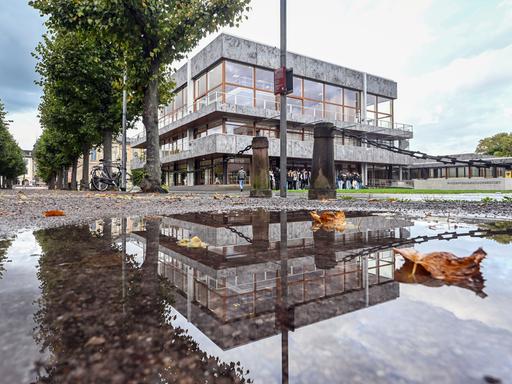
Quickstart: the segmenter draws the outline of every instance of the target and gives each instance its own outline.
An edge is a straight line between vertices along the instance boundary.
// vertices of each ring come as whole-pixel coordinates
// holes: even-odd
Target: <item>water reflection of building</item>
[[[347,216],[348,227],[343,233],[311,231],[311,221],[305,212],[288,212],[286,280],[282,274],[279,213],[258,212],[252,215],[233,216],[210,214],[191,214],[164,218],[161,225],[159,271],[176,287],[175,308],[220,347],[227,349],[280,333],[282,329],[282,310],[283,292],[286,296],[286,321],[288,329],[293,329],[397,298],[399,293],[398,283],[393,280],[394,260],[390,250],[377,253],[367,257],[358,256],[344,260],[347,256],[365,248],[385,244],[408,236],[407,228],[413,224],[408,220],[354,213]],[[208,249],[191,249],[177,246],[177,240],[196,235],[209,244]],[[145,231],[131,232],[131,240],[145,244]]]

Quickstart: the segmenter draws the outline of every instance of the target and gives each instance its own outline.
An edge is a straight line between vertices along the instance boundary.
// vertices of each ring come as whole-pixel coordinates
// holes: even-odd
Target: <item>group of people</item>
[[[294,190],[307,189],[310,187],[311,171],[304,168],[302,169],[290,169],[287,173],[286,181],[288,190]],[[361,176],[356,172],[346,172],[341,170],[336,172],[336,183],[337,189],[357,189],[364,188]],[[269,170],[269,180],[271,189],[275,190],[280,188],[280,170],[276,166],[276,168]],[[238,173],[237,177],[241,191],[243,191],[244,186],[247,175],[246,171],[241,167]]]
[[[360,175],[356,172],[352,172],[338,171],[336,174],[336,181],[338,189],[360,189],[362,186],[362,179]]]

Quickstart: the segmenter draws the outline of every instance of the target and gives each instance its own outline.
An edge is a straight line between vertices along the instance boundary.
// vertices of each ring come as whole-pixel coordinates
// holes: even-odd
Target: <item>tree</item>
[[[109,42],[98,38],[94,35],[78,31],[64,33],[59,31],[44,36],[33,55],[38,59],[36,70],[41,77],[37,83],[42,86],[44,92],[40,106],[40,118],[42,126],[58,130],[65,137],[59,141],[64,145],[61,149],[68,161],[73,167],[73,181],[74,183],[78,158],[82,155],[84,159],[82,179],[84,188],[88,185],[88,159],[91,148],[103,143],[105,160],[111,161],[112,135],[119,133],[121,126],[122,79],[125,66],[122,56],[112,46]],[[136,98],[130,97],[129,110],[129,122],[140,112],[141,104]]]
[[[169,87],[164,86],[165,92],[159,92],[159,83],[170,85],[166,74],[167,66],[180,59],[206,35],[217,30],[221,26],[238,24],[241,20],[243,11],[248,9],[249,0],[146,0],[142,1],[126,0],[115,1],[109,0],[80,1],[58,0],[33,0],[29,3],[47,17],[47,26],[56,29],[92,31],[123,50],[132,82],[133,90],[143,95],[143,121],[146,133],[146,159],[145,170],[152,189],[158,190],[161,182],[161,173],[159,153],[158,108],[161,103],[165,103],[169,96]]]
[[[479,153],[496,156],[505,157],[512,156],[512,133],[507,133],[503,132],[480,140],[475,152]]]
[[[18,176],[24,174],[26,171],[26,166],[23,158],[23,154],[21,149],[9,131],[9,124],[6,118],[7,113],[1,100],[0,101],[0,174],[3,178],[3,183],[0,187],[6,187],[10,188],[13,184]]]

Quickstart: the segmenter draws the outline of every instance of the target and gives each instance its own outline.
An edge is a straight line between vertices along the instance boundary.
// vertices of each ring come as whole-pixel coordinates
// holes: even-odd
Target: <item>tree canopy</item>
[[[62,167],[74,164],[81,154],[88,154],[91,148],[101,144],[105,132],[110,135],[119,133],[121,126],[122,93],[125,64],[119,51],[112,48],[108,41],[101,40],[94,35],[77,31],[69,32],[57,31],[43,36],[43,40],[36,49],[34,55],[38,60],[36,70],[41,77],[37,83],[43,87],[43,94],[39,108],[41,124],[44,130],[42,139],[36,146],[36,154],[40,176],[48,182]],[[130,122],[140,111],[141,99],[131,95],[128,112]]]
[[[496,156],[505,157],[512,156],[512,133],[507,133],[503,132],[480,140],[475,152],[479,153]]]
[[[146,161],[145,170],[149,180],[154,189],[158,189],[161,181],[158,126],[158,106],[167,101],[170,94],[170,83],[166,75],[169,65],[185,56],[207,34],[218,30],[222,26],[239,24],[251,0],[146,0],[142,1],[126,0],[94,0],[84,1],[54,0],[33,0],[29,3],[47,17],[47,26],[54,30],[77,31],[89,31],[113,43],[115,47],[122,50],[132,79],[132,90],[143,97],[143,121],[146,133]]]
[[[0,176],[3,176],[7,180],[9,185],[13,183],[16,178],[26,172],[26,168],[22,151],[9,130],[9,123],[6,117],[7,113],[1,100],[0,101]]]

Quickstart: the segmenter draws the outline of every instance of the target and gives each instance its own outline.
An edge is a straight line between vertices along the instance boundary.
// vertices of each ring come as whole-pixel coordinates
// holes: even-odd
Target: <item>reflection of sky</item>
[[[440,251],[449,251],[459,256],[468,256],[480,246],[489,254],[482,264],[488,297],[482,299],[470,290],[447,286],[435,288],[418,285],[400,284],[400,297],[396,300],[303,327],[289,333],[290,383],[344,382],[355,383],[421,383],[426,382],[449,383],[481,383],[486,375],[501,378],[504,384],[512,382],[512,293],[512,262],[509,247],[488,239],[462,238],[450,241],[433,241],[415,246],[421,252]],[[249,376],[257,383],[276,383],[281,381],[281,336],[279,335],[223,351],[178,313],[176,324],[188,329],[190,333],[207,352],[220,357],[224,361],[240,361],[243,367],[250,370]],[[418,222],[411,230],[411,237],[455,230],[441,224],[435,229],[429,229],[426,223]],[[469,225],[458,227],[458,231],[465,232],[476,227]]]
[[[509,245],[502,245],[490,239],[463,238],[450,241],[434,241],[415,246],[422,252],[441,250],[452,252],[459,256],[469,255],[480,246],[489,254],[482,264],[488,297],[482,299],[471,291],[455,287],[432,288],[419,285],[401,284],[398,299],[303,327],[289,333],[289,367],[290,383],[421,383],[425,382],[446,383],[481,383],[484,375],[501,378],[504,383],[512,383],[512,284],[512,263]],[[31,233],[21,233],[10,247],[4,277],[0,282],[0,362],[1,382],[29,382],[31,368],[40,355],[32,337],[33,314],[37,307],[33,304],[40,294],[36,268],[40,249]],[[281,381],[281,336],[277,335],[224,351],[180,314],[174,311],[177,317],[172,324],[186,329],[205,351],[220,358],[223,362],[240,361],[243,368],[251,370],[248,377],[259,383],[277,383]],[[454,229],[440,223],[434,231],[421,221],[411,228],[411,236],[427,235]],[[128,241],[127,252],[142,261],[141,247]],[[476,227],[469,225],[458,229],[465,231]]]
[[[36,360],[40,357],[39,349],[32,336],[32,331],[35,326],[33,315],[37,308],[36,301],[40,295],[39,282],[36,275],[37,271],[38,260],[41,250],[31,232],[23,232],[13,241],[7,253],[8,262],[4,266],[6,270],[0,282],[0,383],[20,383],[31,382],[31,368]]]

